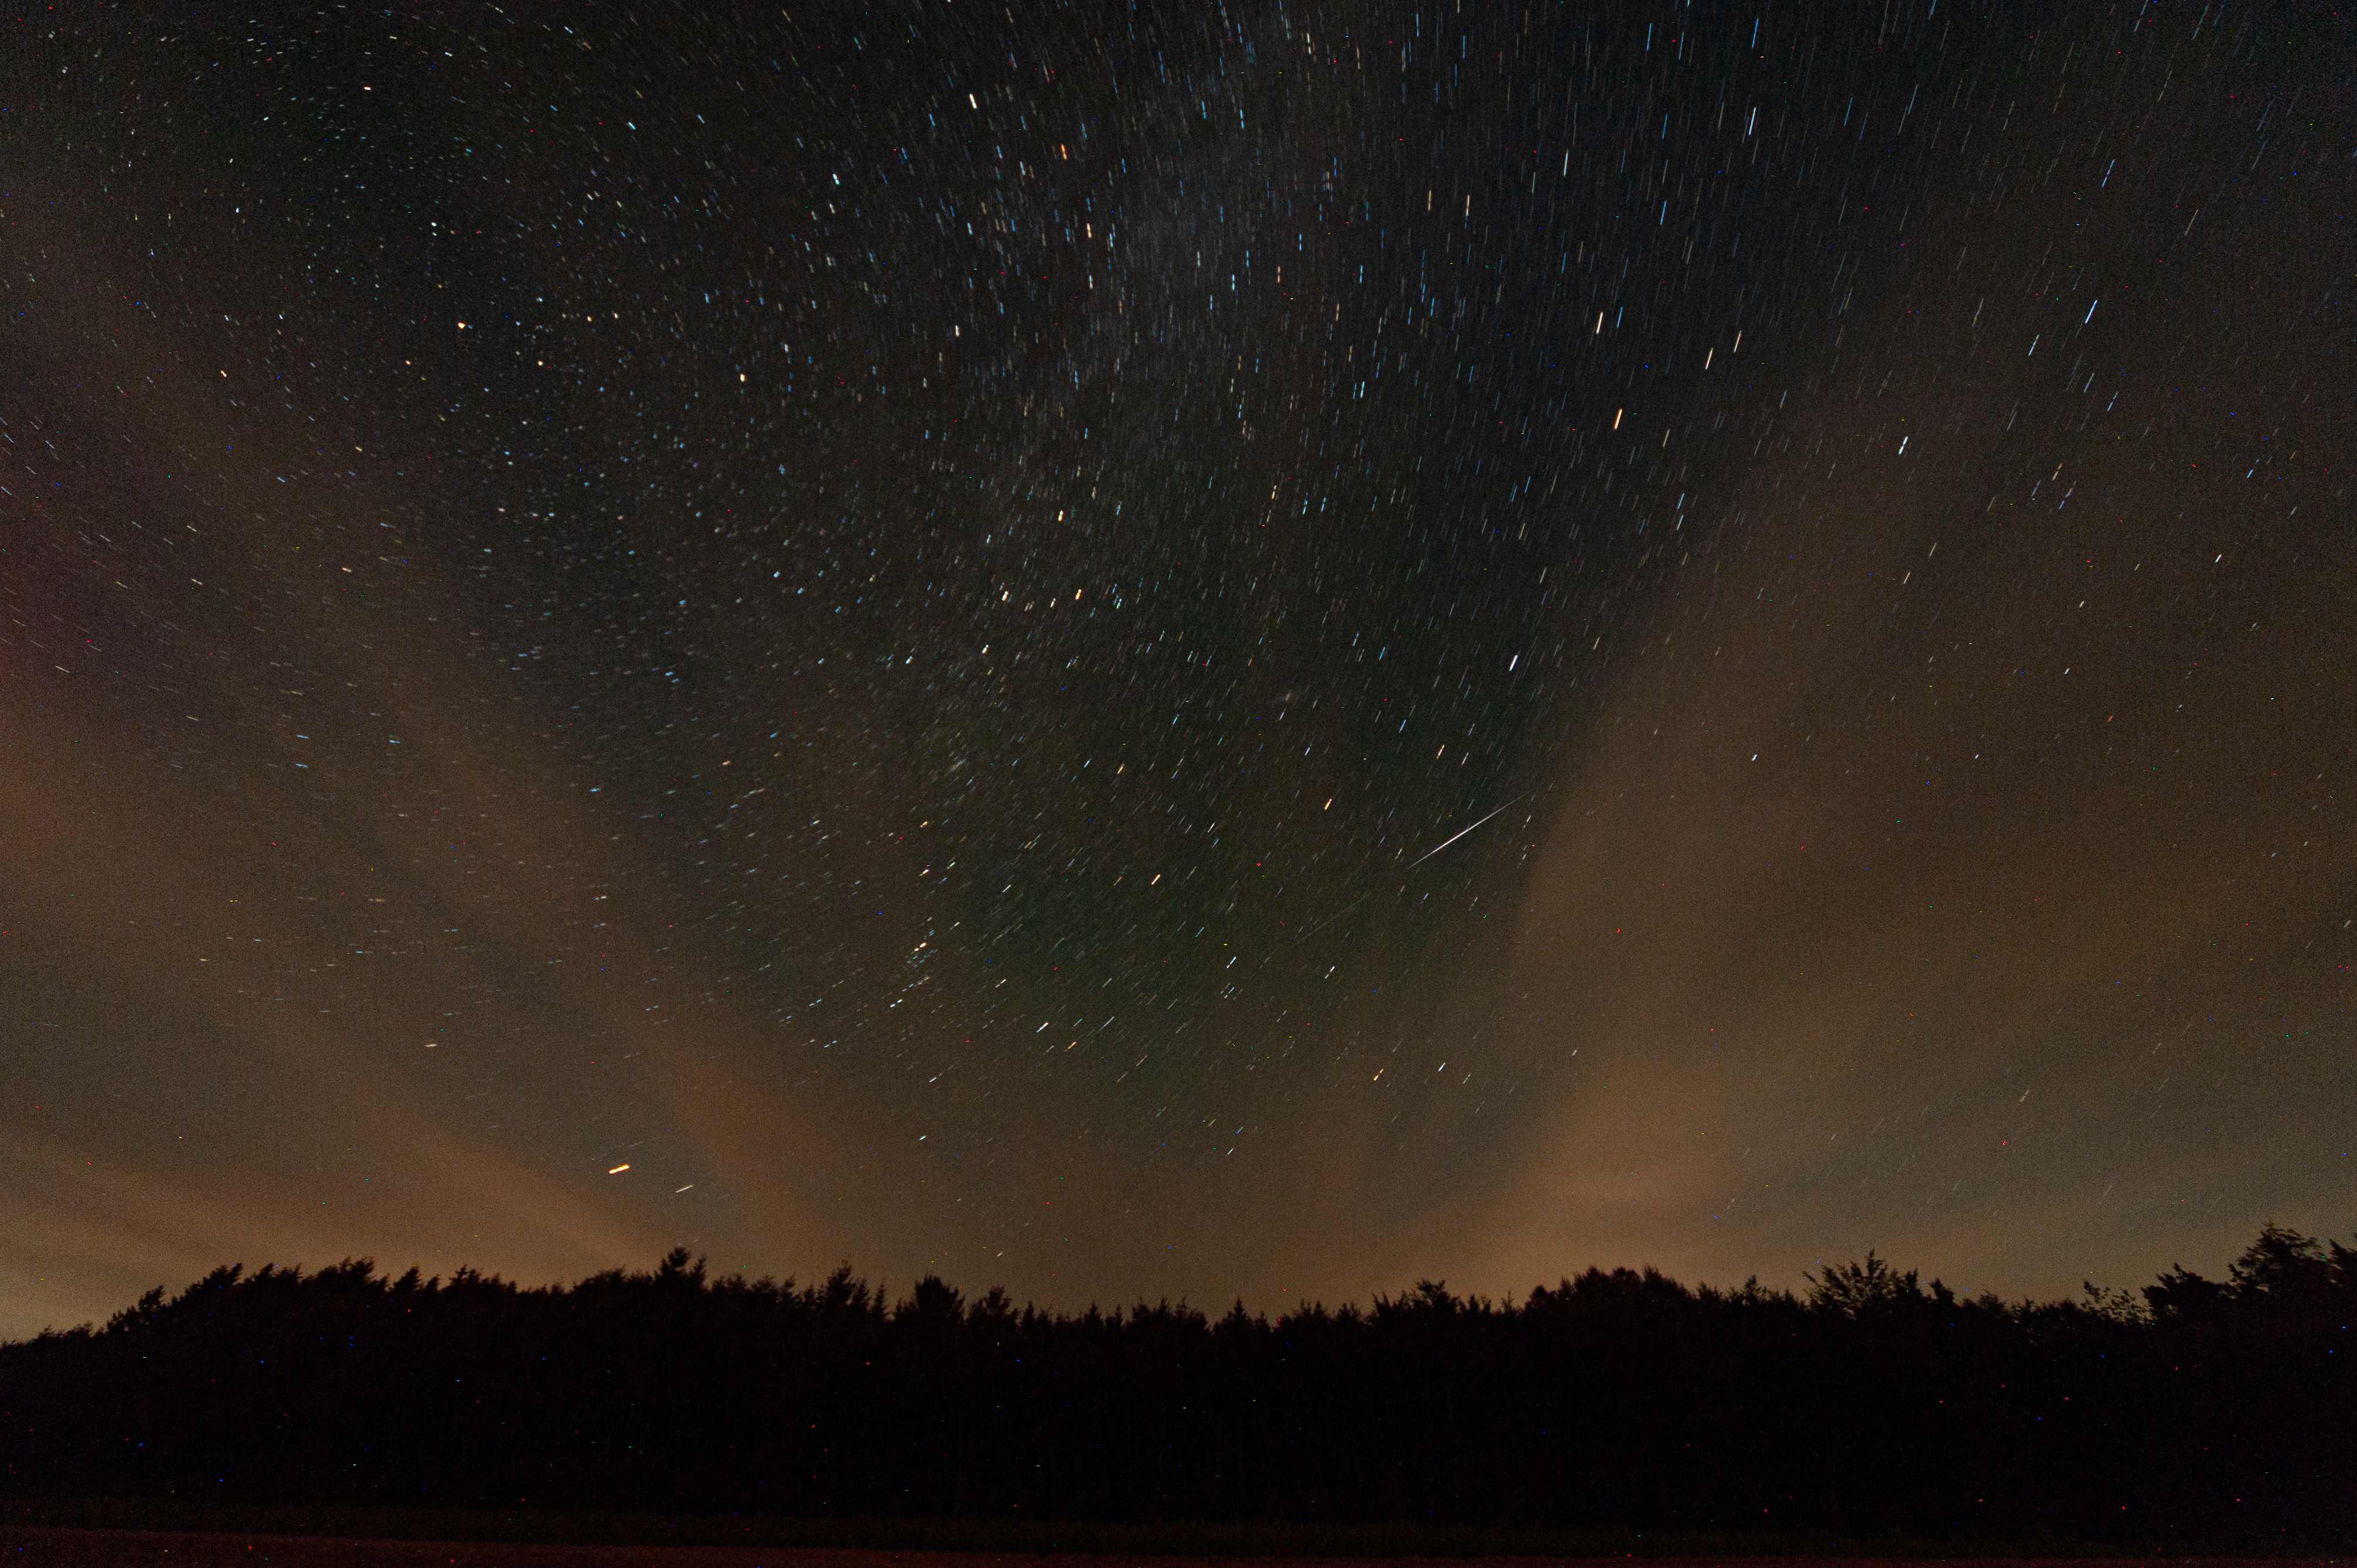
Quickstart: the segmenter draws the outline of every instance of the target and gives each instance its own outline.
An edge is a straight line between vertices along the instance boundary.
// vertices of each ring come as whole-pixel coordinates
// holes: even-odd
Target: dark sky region
[[[224,1261],[479,1267],[539,1282],[696,1248],[718,1269],[811,1278],[845,1258],[898,1292],[922,1270],[1043,1302],[1362,1300],[1425,1277],[1512,1295],[1596,1262],[1778,1284],[1870,1248],[1967,1289],[2050,1295],[2225,1263],[2266,1220],[2340,1235],[2357,1221],[2352,285],[2357,27],[2327,4],[1196,4],[565,6],[61,6],[8,19],[0,135],[0,1335],[87,1320]]]

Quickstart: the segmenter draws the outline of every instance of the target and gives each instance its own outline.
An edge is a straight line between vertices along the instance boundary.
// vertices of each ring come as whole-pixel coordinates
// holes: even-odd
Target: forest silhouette
[[[1259,1521],[1670,1530],[2319,1548],[2357,1539],[2357,1251],[2269,1225],[2221,1281],[2175,1268],[2136,1295],[2090,1285],[2081,1299],[2007,1304],[1899,1272],[1876,1255],[1808,1276],[1808,1290],[1689,1288],[1652,1270],[1590,1270],[1516,1304],[1456,1296],[1430,1281],[1371,1305],[1217,1317],[1168,1302],[1068,1316],[1017,1306],[998,1289],[973,1300],[931,1275],[896,1303],[845,1266],[814,1284],[712,1275],[683,1248],[648,1273],[608,1271],[569,1286],[528,1288],[464,1269],[447,1280],[381,1275],[365,1259],[318,1270],[221,1267],[172,1298],[157,1289],[108,1322],[0,1346],[0,1493],[28,1498],[743,1513],[806,1518]]]

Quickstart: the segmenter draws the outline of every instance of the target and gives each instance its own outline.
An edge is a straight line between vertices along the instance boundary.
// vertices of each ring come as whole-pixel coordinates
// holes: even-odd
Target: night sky
[[[1159,4],[587,6],[69,6],[7,20],[0,146],[0,1336],[85,1321],[224,1262],[479,1268],[541,1283],[694,1248],[716,1270],[811,1279],[845,1259],[897,1294],[924,1271],[1045,1303],[1361,1301],[1425,1278],[1514,1297],[1594,1262],[1783,1286],[1869,1248],[1966,1290],[2051,1295],[2225,1264],[2266,1220],[2341,1236],[2357,1220],[2357,530],[2352,511],[2357,26],[2326,4]]]

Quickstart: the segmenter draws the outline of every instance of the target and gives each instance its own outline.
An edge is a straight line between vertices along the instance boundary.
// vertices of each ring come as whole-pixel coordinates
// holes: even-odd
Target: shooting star
[[[1491,811],[1420,856],[1405,869],[1409,870],[1437,854],[1502,811],[1522,797],[1518,796],[1500,804]]]
[[[1524,797],[1518,795],[1506,800],[1408,864],[1403,870],[1402,875],[1444,851]],[[1369,895],[1362,894],[1294,940],[1305,941],[1336,921],[1365,901]]]

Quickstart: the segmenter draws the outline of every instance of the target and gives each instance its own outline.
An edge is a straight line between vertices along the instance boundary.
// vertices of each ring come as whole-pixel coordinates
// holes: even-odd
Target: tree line
[[[154,1290],[109,1322],[0,1346],[0,1488],[19,1496],[1103,1521],[1262,1520],[1549,1527],[2318,1547],[2357,1539],[2357,1251],[2270,1225],[2220,1281],[2176,1268],[2136,1295],[2089,1286],[2081,1300],[2006,1303],[1902,1273],[1875,1255],[1810,1276],[1807,1290],[1690,1288],[1652,1270],[1591,1270],[1514,1303],[1457,1296],[1430,1281],[1370,1305],[1211,1317],[1180,1304],[1053,1314],[927,1277],[896,1303],[844,1266],[816,1283],[710,1276],[683,1248],[648,1272],[607,1271],[568,1286],[528,1288],[464,1269],[447,1279],[382,1275],[365,1259],[318,1270],[221,1267],[172,1298]]]

